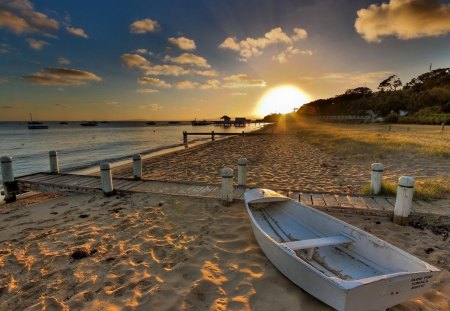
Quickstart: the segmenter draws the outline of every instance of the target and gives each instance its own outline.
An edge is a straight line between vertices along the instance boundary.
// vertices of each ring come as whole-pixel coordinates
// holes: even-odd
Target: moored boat
[[[272,191],[264,189],[252,189],[244,194],[245,203],[255,237],[262,250],[275,267],[294,283],[310,294],[339,311],[382,310],[424,293],[429,289],[440,270],[433,266],[386,242],[354,226]]]
[[[98,122],[96,121],[90,121],[86,122],[80,123],[81,126],[98,126]]]
[[[28,129],[46,129],[50,128],[46,125],[42,125],[44,124],[42,122],[34,121],[33,122],[32,115],[30,112],[30,121],[28,123]]]

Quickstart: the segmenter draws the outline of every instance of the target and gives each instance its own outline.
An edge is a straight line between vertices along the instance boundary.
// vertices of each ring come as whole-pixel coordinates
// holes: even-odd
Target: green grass
[[[441,177],[439,178],[430,179],[424,180],[417,180],[415,185],[414,192],[414,198],[421,200],[430,200],[441,199],[445,197],[450,194],[450,177]],[[381,192],[379,195],[384,196],[395,196],[397,189],[397,183],[387,181],[389,182],[383,182]],[[362,186],[360,190],[361,194],[370,195],[370,184],[365,184],[367,185]]]

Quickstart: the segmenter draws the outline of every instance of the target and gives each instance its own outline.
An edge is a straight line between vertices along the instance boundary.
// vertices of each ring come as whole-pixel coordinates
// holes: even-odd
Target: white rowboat
[[[426,292],[440,271],[435,267],[390,244],[358,228],[270,190],[262,189],[253,189],[245,192],[244,199],[256,240],[265,254],[275,267],[294,283],[310,294],[339,311],[383,310]]]

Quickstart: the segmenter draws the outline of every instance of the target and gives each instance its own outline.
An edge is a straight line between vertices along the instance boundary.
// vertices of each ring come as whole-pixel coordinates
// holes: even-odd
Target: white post
[[[59,174],[60,171],[59,166],[57,154],[57,151],[51,151],[49,152],[50,168],[50,172],[53,174]]]
[[[142,159],[140,154],[134,154],[132,158],[133,158],[133,178],[139,180],[142,178]]]
[[[245,186],[247,183],[247,159],[245,158],[239,158],[238,161],[238,185]]]
[[[221,198],[223,202],[225,205],[229,205],[233,200],[233,170],[230,168],[226,168],[226,167],[221,170],[222,183],[221,181]]]
[[[5,197],[4,199],[7,203],[16,201],[16,199],[17,185],[14,179],[13,169],[12,164],[12,158],[8,156],[2,156],[0,162],[1,162],[1,166],[2,180],[5,191]]]
[[[383,172],[384,166],[380,163],[375,163],[371,164],[371,179],[370,190],[372,194],[378,195],[381,191]]]
[[[110,196],[114,194],[113,184],[111,170],[110,164],[107,162],[102,162],[100,166],[101,174],[102,190],[105,196]]]
[[[394,211],[394,215],[393,222],[403,226],[407,225],[408,221],[408,217],[410,213],[412,204],[414,188],[415,180],[414,178],[406,176],[399,177],[398,183],[397,194]]]

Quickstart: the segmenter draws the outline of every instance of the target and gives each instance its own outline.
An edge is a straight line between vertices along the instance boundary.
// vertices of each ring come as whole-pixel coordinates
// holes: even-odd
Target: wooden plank
[[[351,201],[349,201],[347,196],[341,195],[336,194],[335,197],[338,202],[339,206],[345,208],[353,208]]]
[[[51,175],[47,174],[40,173],[35,175],[20,177],[16,178],[16,180],[21,181],[37,181],[41,179],[46,178]]]
[[[355,208],[363,209],[367,209],[368,207],[365,203],[363,199],[361,197],[353,196],[347,196],[349,200]]]
[[[385,209],[377,203],[372,197],[363,197],[364,200],[370,211],[371,210],[378,211],[382,211]]]
[[[135,181],[125,180],[117,179],[113,179],[113,184],[114,188],[119,190],[120,189],[123,187],[127,187],[126,186],[133,183]]]
[[[83,183],[87,180],[91,180],[91,178],[84,176],[75,176],[71,178],[71,180],[65,182],[64,184],[68,186],[77,186],[82,183]]]
[[[324,199],[322,195],[323,194],[317,194],[313,193],[312,195],[311,193],[312,202],[313,206],[326,206]]]
[[[234,191],[233,196],[235,199],[239,199],[243,194],[245,191],[245,189],[241,188],[235,188]]]
[[[293,250],[310,249],[308,248],[320,247],[350,243],[354,241],[342,235],[336,235],[338,236],[334,236],[319,238],[302,240],[282,243],[282,245],[283,245]]]
[[[339,206],[338,202],[333,194],[325,193],[324,192],[323,196],[326,206],[334,207]]]
[[[85,182],[79,184],[78,186],[83,187],[89,187],[87,188],[96,187],[100,187],[101,185],[101,180],[102,179],[98,178],[91,177],[90,179],[85,181]]]
[[[386,211],[393,211],[394,209],[391,204],[387,201],[385,197],[373,197],[373,200]]]
[[[22,179],[24,180],[35,183],[39,182],[43,182],[49,180],[59,177],[63,176],[65,175],[55,175],[47,174],[35,178],[29,179]]]
[[[396,200],[395,198],[387,197],[386,196],[386,200],[392,207],[393,209],[395,206],[395,200]]]
[[[124,185],[119,189],[117,190],[124,191],[132,191],[130,190],[143,182],[138,180],[133,180],[133,181],[128,184],[129,185]]]
[[[298,192],[289,191],[289,192],[288,196],[292,199],[298,202],[300,198],[300,193]]]
[[[70,180],[72,177],[73,176],[63,175],[54,175],[50,178],[45,180],[41,180],[37,183],[55,184],[61,184],[65,182]]]
[[[309,193],[301,193],[299,194],[300,198],[300,201],[301,203],[306,205],[311,206],[313,205],[311,197],[311,194]]]

